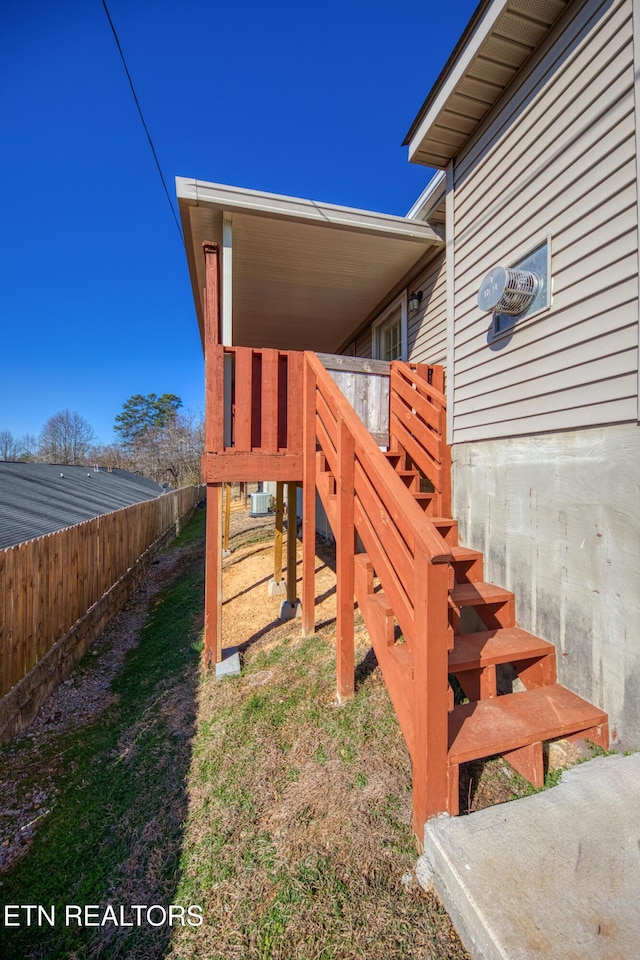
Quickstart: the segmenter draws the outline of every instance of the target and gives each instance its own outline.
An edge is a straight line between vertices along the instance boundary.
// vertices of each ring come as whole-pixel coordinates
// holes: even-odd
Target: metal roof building
[[[0,461],[0,550],[141,501],[153,499],[163,493],[163,488],[154,482],[119,469],[110,472],[89,466],[78,466]]]

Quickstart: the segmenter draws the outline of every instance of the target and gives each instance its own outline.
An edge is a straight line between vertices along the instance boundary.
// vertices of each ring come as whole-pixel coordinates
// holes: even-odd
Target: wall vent
[[[479,289],[477,301],[480,308],[485,311],[517,316],[523,313],[530,307],[534,300],[538,289],[538,279],[532,272],[501,266],[495,266],[483,279]]]

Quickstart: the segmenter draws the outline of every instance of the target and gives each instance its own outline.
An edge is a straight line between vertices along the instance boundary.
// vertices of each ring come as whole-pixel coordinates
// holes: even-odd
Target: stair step
[[[395,469],[402,464],[403,469],[406,464],[406,455],[404,452],[392,451],[385,451],[384,454],[385,458],[387,458],[393,468]]]
[[[433,493],[413,492],[412,495],[420,507],[426,512],[428,511],[430,504],[437,498],[437,494]]]
[[[455,640],[454,648],[449,655],[449,671],[453,673],[481,668],[498,664],[510,663],[555,655],[554,645],[518,627],[511,627],[457,636]]]
[[[451,551],[455,573],[455,578],[458,583],[481,582],[483,578],[483,552],[456,545],[451,547]]]
[[[487,582],[478,581],[471,583],[456,584],[450,595],[450,599],[457,608],[469,607],[475,607],[480,605],[506,603],[514,600],[513,592]]]
[[[401,469],[403,470],[395,470],[396,474],[401,478],[409,490],[414,490],[415,492],[419,492],[419,486],[420,476],[417,471]]]
[[[458,544],[458,521],[451,518],[437,517],[431,517],[429,518],[436,528],[438,532],[449,545],[453,546]]]
[[[458,764],[507,752],[532,744],[582,733],[592,732],[594,728],[607,725],[607,717],[605,713],[559,684],[547,686],[456,706],[449,716],[449,763]]]

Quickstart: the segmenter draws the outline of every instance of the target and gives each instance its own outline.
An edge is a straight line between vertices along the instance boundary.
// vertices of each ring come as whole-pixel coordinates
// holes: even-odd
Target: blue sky
[[[113,420],[126,399],[134,393],[178,393],[188,409],[203,409],[203,360],[185,257],[100,0],[2,0],[0,7],[0,103],[2,210],[0,223],[0,429],[37,434],[47,418],[65,407],[87,417],[102,442],[111,442]],[[224,4],[199,0],[110,0],[108,5],[173,199],[177,175],[404,215],[433,172],[408,163],[403,137],[472,13],[477,0],[457,0],[453,3],[328,0],[322,4],[237,2]]]

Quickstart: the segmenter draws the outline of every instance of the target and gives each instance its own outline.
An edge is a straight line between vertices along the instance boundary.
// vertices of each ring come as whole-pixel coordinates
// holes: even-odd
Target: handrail
[[[396,473],[386,461],[379,448],[333,380],[313,353],[306,352],[305,356],[315,375],[318,384],[324,387],[323,398],[333,406],[336,412],[348,426],[356,442],[356,455],[360,461],[368,463],[377,480],[388,495],[390,507],[390,515],[398,519],[402,513],[417,536],[422,539],[432,562],[437,563],[450,562],[452,558],[449,546],[436,529],[433,523],[426,517]]]
[[[439,516],[449,516],[451,508],[450,475],[450,454],[446,439],[446,399],[443,393],[427,380],[428,371],[442,369],[392,362],[390,380],[390,449],[404,451],[418,471],[432,483],[436,496],[435,508]]]
[[[448,725],[448,591],[451,548],[425,514],[318,358],[306,351],[304,377],[304,451],[306,547],[304,572],[303,627],[307,632],[314,623],[308,607],[313,603],[314,515],[316,440],[336,483],[335,523],[337,588],[336,645],[338,699],[353,694],[353,601],[356,594],[354,536],[357,531],[406,642],[406,647],[395,644],[388,615],[376,605],[375,594],[364,595],[360,578],[358,592],[370,635],[413,762],[413,828],[420,842],[426,819],[449,809]],[[427,390],[417,388],[414,392],[421,402]]]
[[[413,568],[416,555],[423,551],[430,563],[437,564],[448,563],[452,560],[450,548],[418,505],[401,479],[389,464],[353,409],[315,355],[307,352],[306,359],[316,379],[317,389],[317,433],[321,448],[340,476],[341,466],[337,458],[337,424],[342,421],[353,438],[355,463],[354,478],[354,492],[356,500],[355,523],[358,534],[371,558],[382,587],[393,606],[402,632],[412,648],[416,634],[414,611],[417,601],[417,589],[409,573]]]

